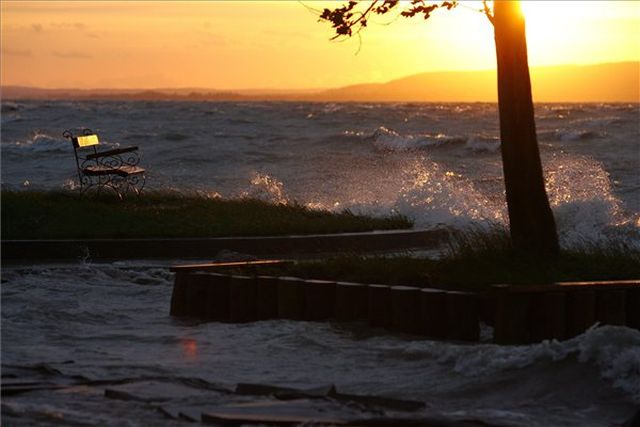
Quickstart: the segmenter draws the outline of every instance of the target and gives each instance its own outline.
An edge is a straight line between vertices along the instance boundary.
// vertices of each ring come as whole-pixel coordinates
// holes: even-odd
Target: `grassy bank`
[[[582,281],[640,279],[640,251],[619,243],[611,242],[587,245],[577,248],[562,250],[556,265],[544,264],[512,250],[506,231],[469,232],[452,237],[448,251],[441,259],[421,259],[405,255],[387,257],[343,256],[321,261],[307,261],[279,268],[264,268],[261,274],[285,275],[306,278],[394,285],[405,285],[462,290],[483,290],[489,285],[505,283],[514,284],[545,284],[563,281]]]
[[[348,211],[337,213],[314,210],[298,205],[277,205],[257,200],[243,199],[233,200],[211,199],[199,196],[159,192],[151,192],[122,201],[112,196],[97,197],[86,197],[74,192],[1,191],[0,196],[1,208],[1,227],[3,239],[50,239],[95,238],[206,237],[249,236],[351,232],[409,228],[413,225],[406,217],[398,216],[375,218],[354,214]]]

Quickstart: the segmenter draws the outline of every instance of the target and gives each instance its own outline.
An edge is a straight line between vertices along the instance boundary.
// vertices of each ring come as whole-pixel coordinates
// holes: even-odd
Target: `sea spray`
[[[457,229],[482,224],[507,224],[496,104],[432,104],[410,103],[374,104],[97,102],[23,101],[16,103],[3,102],[2,157],[2,187],[20,189],[27,179],[31,188],[46,189],[74,188],[65,183],[76,175],[70,144],[60,136],[65,127],[84,125],[96,130],[105,142],[139,145],[148,174],[147,188],[157,190],[171,188],[186,192],[218,193],[225,197],[255,197],[279,203],[294,201],[312,208],[355,211],[372,215],[404,214],[413,220],[417,228],[452,227]],[[537,126],[548,189],[563,247],[571,247],[584,242],[620,239],[631,245],[640,246],[640,181],[637,158],[640,129],[636,126],[639,104],[538,104]],[[5,123],[5,118],[19,113],[21,121]],[[190,138],[164,138],[168,135],[186,135]]]

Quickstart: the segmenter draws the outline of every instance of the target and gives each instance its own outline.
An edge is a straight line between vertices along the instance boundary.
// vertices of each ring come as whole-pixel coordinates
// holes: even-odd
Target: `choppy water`
[[[40,379],[60,384],[72,381],[74,375],[93,380],[147,382],[134,391],[139,395],[166,395],[169,386],[171,399],[158,402],[164,406],[193,407],[202,411],[238,398],[212,391],[210,386],[229,387],[239,382],[265,383],[305,388],[333,383],[343,392],[389,396],[427,402],[426,413],[528,426],[605,426],[628,419],[640,402],[640,332],[621,327],[604,327],[592,330],[572,340],[524,346],[471,345],[428,341],[361,327],[309,322],[267,321],[239,325],[210,323],[196,324],[176,321],[167,316],[172,282],[166,266],[123,263],[110,264],[60,265],[4,267],[2,291],[2,353],[3,373],[16,373],[25,380],[38,377],[33,369],[16,369],[44,364],[60,372]],[[7,425],[57,424],[62,425],[177,425],[144,403],[115,401],[104,397],[104,388],[119,388],[109,384],[54,391],[41,391],[2,399],[6,411],[10,411]],[[355,409],[344,407],[331,410],[338,415],[349,415]],[[147,383],[149,378],[163,382],[160,393]],[[4,377],[5,383],[17,380]]]
[[[40,102],[2,103],[2,185],[9,188],[58,188],[74,185],[74,162],[70,144],[60,136],[67,127],[88,127],[99,133],[108,144],[140,145],[152,188],[191,189],[227,197],[252,196],[278,201],[295,200],[313,207],[341,210],[346,208],[373,214],[403,213],[415,220],[417,227],[451,226],[458,227],[490,222],[505,224],[506,216],[499,146],[496,104],[331,104],[174,102]],[[615,237],[640,244],[640,104],[545,104],[537,106],[537,124],[548,188],[563,244],[570,245],[583,240],[599,240]]]
[[[427,402],[428,413],[529,426],[607,426],[626,420],[640,404],[640,332],[620,327],[596,328],[570,341],[507,347],[434,342],[352,326],[303,322],[271,321],[240,325],[183,323],[168,317],[172,280],[166,265],[123,262],[111,264],[76,264],[2,267],[2,347],[3,381],[36,380],[65,385],[81,378],[109,383],[124,382],[146,395],[178,389],[163,405],[201,409],[235,401],[236,397],[218,391],[240,382],[268,383],[304,388],[333,383],[343,392],[382,395]],[[330,104],[123,102],[2,102],[1,143],[3,188],[72,188],[75,166],[70,144],[60,136],[65,128],[84,126],[96,130],[107,144],[140,145],[152,188],[175,188],[231,197],[254,196],[282,202],[295,200],[313,207],[356,210],[376,215],[397,211],[413,218],[417,227],[462,226],[505,222],[496,108],[493,104]],[[587,240],[617,239],[640,246],[640,105],[537,105],[539,137],[550,196],[564,246]],[[3,424],[12,425],[182,425],[180,421],[166,419],[147,403],[105,399],[105,385],[41,391],[3,398]],[[319,410],[345,416],[360,409],[314,405]]]

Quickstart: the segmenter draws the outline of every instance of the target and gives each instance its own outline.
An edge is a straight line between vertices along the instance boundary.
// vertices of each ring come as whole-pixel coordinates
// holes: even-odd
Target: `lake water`
[[[307,388],[332,383],[342,392],[388,396],[427,402],[425,413],[527,426],[608,426],[629,418],[640,403],[640,332],[621,327],[599,327],[571,340],[524,346],[471,345],[436,342],[349,325],[304,322],[272,321],[239,325],[184,323],[168,317],[172,278],[165,263],[123,261],[109,264],[83,263],[2,266],[2,346],[3,382],[30,380],[62,385],[83,379],[94,381],[88,386],[39,391],[3,398],[3,422],[8,425],[183,425],[156,412],[156,406],[201,409],[237,402],[239,398],[221,391],[243,381]],[[412,218],[418,228],[506,224],[496,109],[494,104],[348,104],[127,102],[29,102],[2,102],[1,165],[2,188],[27,189],[74,188],[75,167],[70,143],[60,136],[66,127],[91,127],[109,145],[139,145],[150,187],[233,197],[257,197],[280,202],[298,201],[313,208],[345,209],[377,215],[399,212]],[[640,106],[636,104],[537,105],[537,124],[548,188],[563,246],[616,239],[640,247]],[[152,402],[106,399],[104,389],[121,387],[149,396]],[[341,416],[368,413],[366,409],[315,402],[309,408]]]
[[[281,202],[294,200],[312,207],[340,210],[345,209],[378,215],[399,212],[411,217],[419,228],[442,226],[463,227],[491,222],[505,225],[506,215],[499,146],[496,104],[332,104],[175,102],[34,102],[2,103],[2,185],[6,188],[58,188],[74,186],[75,167],[71,145],[61,135],[65,128],[86,127],[95,130],[107,144],[138,145],[143,153],[149,187],[191,190],[227,197],[253,196]],[[586,240],[599,240],[616,237],[640,245],[640,106],[636,104],[545,104],[537,106],[538,132],[549,194],[563,244],[569,245]]]

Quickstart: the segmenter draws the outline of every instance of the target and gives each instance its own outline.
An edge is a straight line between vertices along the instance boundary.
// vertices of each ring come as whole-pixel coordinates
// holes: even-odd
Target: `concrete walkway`
[[[449,233],[443,229],[429,230],[381,231],[374,232],[333,234],[254,237],[125,239],[15,240],[2,240],[1,245],[1,256],[3,261],[18,260],[79,260],[83,259],[100,260],[135,259],[203,259],[214,258],[220,251],[225,250],[259,256],[285,256],[289,257],[346,252],[379,252],[435,249],[446,241]]]

